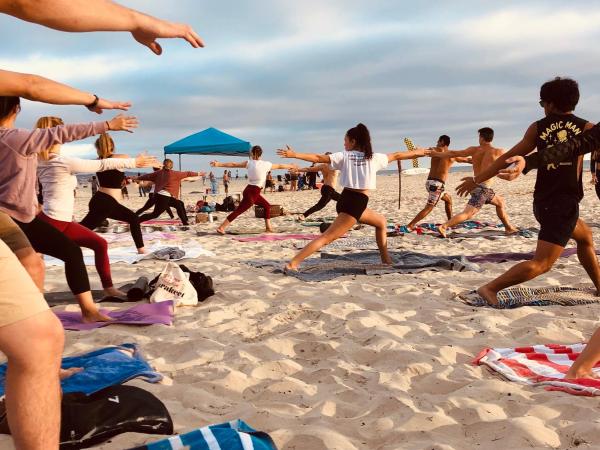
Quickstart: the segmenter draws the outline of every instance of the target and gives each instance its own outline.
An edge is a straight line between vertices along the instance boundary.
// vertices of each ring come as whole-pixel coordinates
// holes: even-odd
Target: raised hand
[[[136,167],[140,168],[151,167],[158,167],[161,165],[159,161],[153,156],[147,154],[147,152],[143,152],[143,153],[138,154],[136,158]]]
[[[125,131],[133,133],[133,129],[137,128],[139,123],[135,116],[127,116],[120,114],[115,117],[112,120],[108,121],[109,126],[109,130],[114,131]]]
[[[521,156],[513,156],[505,161],[511,165],[505,168],[500,170],[497,176],[502,179],[509,181],[516,179],[522,173],[525,168],[526,164],[525,158]]]
[[[126,111],[133,105],[129,102],[117,102],[104,99],[100,98],[96,106],[92,111],[98,114],[102,114],[103,110],[113,110],[117,109]]]
[[[158,55],[162,55],[162,48],[156,39],[161,38],[180,38],[185,40],[191,44],[194,48],[204,47],[204,42],[196,32],[189,25],[170,22],[145,15],[144,15],[136,30],[132,31],[131,33],[135,40],[149,48],[153,52]]]
[[[277,152],[278,155],[285,158],[294,158],[295,156],[295,152],[293,148],[288,145],[283,149],[278,149]]]
[[[468,195],[471,191],[477,187],[477,185],[474,180],[474,177],[465,177],[467,178],[462,178],[462,183],[460,184],[456,187],[456,191],[459,196],[464,196]]]
[[[219,165],[218,161],[214,160],[215,161],[210,161],[210,163],[209,163],[211,167],[219,167]]]

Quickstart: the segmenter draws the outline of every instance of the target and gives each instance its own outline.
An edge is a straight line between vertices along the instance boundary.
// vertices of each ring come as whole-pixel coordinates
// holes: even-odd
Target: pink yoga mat
[[[127,309],[121,310],[109,311],[105,309],[100,310],[115,320],[107,322],[83,323],[81,312],[68,312],[64,311],[55,313],[60,320],[66,330],[85,331],[116,324],[135,325],[150,325],[155,324],[172,325],[174,304],[172,300],[156,303],[143,303]]]
[[[241,242],[269,242],[273,241],[294,240],[312,240],[320,236],[320,234],[262,234],[264,235],[245,237],[231,237],[235,240]]]

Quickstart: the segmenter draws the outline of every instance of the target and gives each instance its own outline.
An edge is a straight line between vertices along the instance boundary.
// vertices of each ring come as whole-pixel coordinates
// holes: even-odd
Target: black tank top
[[[578,155],[559,164],[549,164],[538,168],[534,194],[534,202],[541,202],[554,201],[560,196],[572,196],[579,201],[583,198],[582,169],[578,167]],[[570,139],[582,133],[587,121],[572,114],[562,115],[552,114],[537,122],[537,134],[536,143],[538,152],[542,152],[547,148]]]
[[[119,170],[114,169],[109,171],[97,172],[96,174],[98,181],[100,187],[109,188],[116,188],[121,189],[123,180],[125,179],[125,173]]]

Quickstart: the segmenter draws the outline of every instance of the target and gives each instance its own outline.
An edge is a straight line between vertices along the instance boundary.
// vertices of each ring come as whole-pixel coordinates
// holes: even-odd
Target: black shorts
[[[353,217],[358,221],[367,208],[369,197],[362,193],[346,189],[344,189],[341,194],[336,206],[337,213],[345,213]]]
[[[576,226],[579,215],[579,203],[577,199],[572,197],[558,197],[551,202],[537,203],[534,202],[533,208],[535,217],[540,225],[540,231],[537,239],[544,241],[564,247],[565,247],[571,237]]]

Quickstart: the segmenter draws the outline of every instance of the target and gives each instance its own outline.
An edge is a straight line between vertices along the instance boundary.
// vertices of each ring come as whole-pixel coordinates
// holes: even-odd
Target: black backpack
[[[179,266],[181,270],[190,274],[189,280],[197,292],[199,303],[205,300],[209,297],[215,294],[213,286],[213,281],[211,277],[206,275],[201,272],[195,272],[191,270],[184,265],[180,264]],[[149,284],[150,292],[146,296],[149,298],[156,288],[156,284],[158,280],[159,276],[156,276]]]

